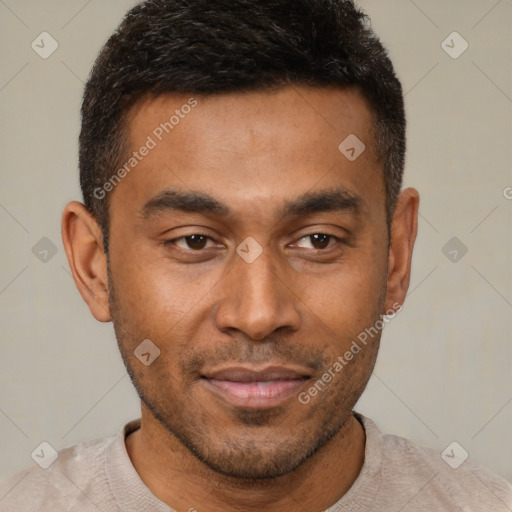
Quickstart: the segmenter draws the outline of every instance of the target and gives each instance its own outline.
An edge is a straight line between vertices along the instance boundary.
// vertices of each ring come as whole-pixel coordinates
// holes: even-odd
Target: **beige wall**
[[[512,3],[508,0],[361,0],[360,4],[372,16],[374,26],[388,47],[408,95],[409,147],[405,184],[417,187],[422,195],[420,226],[409,296],[403,311],[385,330],[378,366],[357,409],[373,418],[384,431],[405,436],[442,451],[451,441],[458,441],[473,459],[512,480],[512,187],[511,153],[512,141]],[[79,196],[77,164],[77,141],[82,87],[98,50],[133,1],[7,0],[0,2],[1,69],[0,74],[0,125],[2,142],[0,212],[2,249],[0,273],[1,348],[0,365],[0,478],[31,464],[30,452],[44,439],[58,449],[82,440],[114,434],[122,423],[138,415],[138,401],[119,357],[112,327],[94,322],[71,280],[60,237],[60,216],[64,203]],[[43,30],[49,32],[60,46],[48,59],[39,58],[30,44]],[[454,59],[440,47],[443,40],[455,30],[470,44],[461,56]],[[455,264],[443,253],[443,247],[454,236],[467,247],[467,253]],[[44,264],[31,250],[45,236],[58,251]],[[461,49],[462,40],[448,40],[452,53]]]

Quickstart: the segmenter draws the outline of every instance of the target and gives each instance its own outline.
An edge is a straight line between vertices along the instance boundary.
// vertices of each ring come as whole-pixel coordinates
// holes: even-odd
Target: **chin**
[[[206,456],[202,457],[196,454],[201,461],[212,470],[225,476],[241,480],[262,480],[271,479],[283,476],[294,471],[308,458],[308,453],[303,455],[286,453],[263,453],[260,451],[249,451],[245,450],[242,454],[240,452],[229,454],[225,453],[219,454],[210,453]]]

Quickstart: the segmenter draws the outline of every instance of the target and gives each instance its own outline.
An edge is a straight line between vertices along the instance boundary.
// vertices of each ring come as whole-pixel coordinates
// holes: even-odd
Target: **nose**
[[[215,310],[215,321],[219,330],[226,332],[236,330],[244,333],[253,340],[261,340],[275,331],[288,329],[294,331],[299,330],[301,319],[300,312],[298,308],[299,297],[292,291],[292,284],[290,280],[290,271],[283,270],[284,264],[279,265],[268,248],[253,262],[249,263],[238,255],[234,255],[233,267],[223,281],[223,287],[220,291],[221,299],[217,302]]]

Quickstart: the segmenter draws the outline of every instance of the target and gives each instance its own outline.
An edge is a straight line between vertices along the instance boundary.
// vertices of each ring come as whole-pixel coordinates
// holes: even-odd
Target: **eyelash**
[[[335,240],[334,244],[323,249],[309,249],[307,250],[325,252],[332,248],[338,244],[342,244],[346,245],[347,242],[345,238],[341,238],[337,236],[327,232],[315,232],[303,236],[298,239],[298,242],[309,237],[316,235],[322,235],[327,236]],[[163,241],[163,245],[166,246],[176,245],[176,242],[194,236],[201,236],[214,241],[214,239],[205,233],[199,232],[195,232],[189,235],[186,235],[172,239]],[[206,249],[200,249],[196,250],[192,249],[184,249],[178,247],[178,250],[186,251],[191,253],[195,253],[199,254]]]
[[[194,233],[175,238],[174,239],[166,240],[162,243],[166,246],[175,245],[177,241],[195,236],[201,236],[206,238],[210,240],[215,240],[207,234],[206,233],[198,232],[194,232]],[[203,249],[199,250],[187,249],[182,249],[178,247],[179,250],[183,250],[196,253],[199,253],[203,251]]]

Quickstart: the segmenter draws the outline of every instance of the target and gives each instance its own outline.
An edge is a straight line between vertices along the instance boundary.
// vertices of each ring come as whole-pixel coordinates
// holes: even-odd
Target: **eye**
[[[327,249],[331,247],[341,240],[341,239],[332,235],[324,233],[317,233],[309,235],[303,237],[297,242],[297,246],[304,248],[311,249],[322,250]]]
[[[207,248],[208,241],[214,242],[211,238],[205,235],[199,234],[190,235],[181,237],[172,240],[166,241],[166,245],[172,244],[182,249],[186,250],[190,250],[197,251]],[[211,247],[212,245],[208,246]]]

